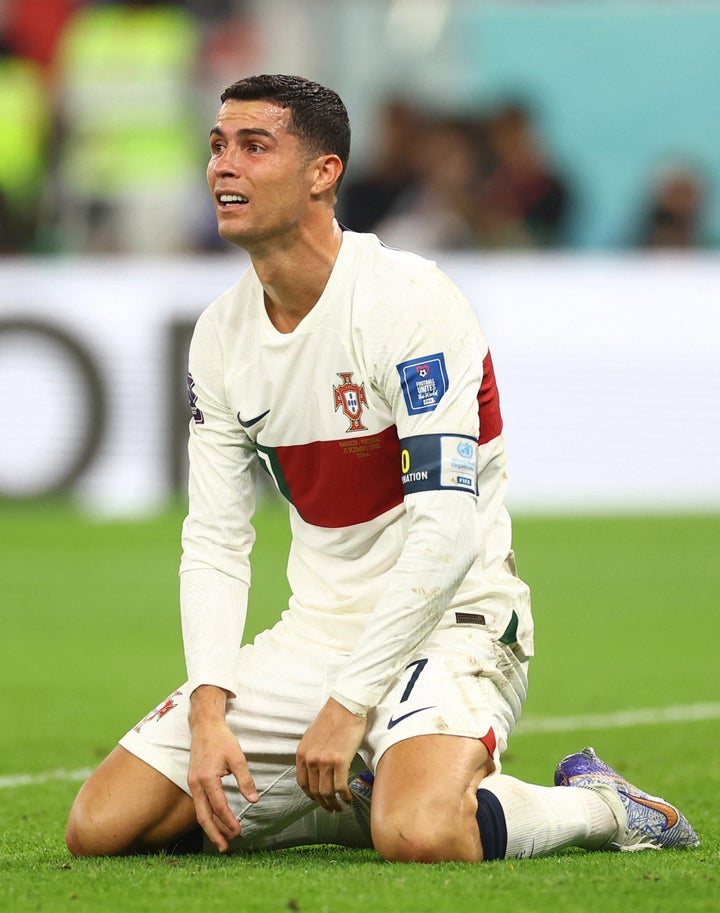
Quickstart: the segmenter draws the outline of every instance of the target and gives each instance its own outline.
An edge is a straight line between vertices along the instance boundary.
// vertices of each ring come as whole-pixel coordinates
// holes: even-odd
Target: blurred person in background
[[[426,118],[408,153],[407,160],[411,165],[414,178],[385,217],[375,224],[374,229],[384,242],[392,246],[407,247],[426,254],[436,250],[464,250],[478,248],[479,242],[475,227],[475,202],[479,189],[482,171],[480,154],[473,122],[462,118],[440,118],[432,116]]]
[[[565,241],[565,232],[572,200],[568,181],[550,161],[528,109],[513,101],[487,114],[475,116],[441,117],[431,112],[409,121],[404,111],[388,105],[379,135],[382,167],[345,189],[339,209],[351,228],[376,231],[386,243],[429,253],[435,250],[522,249],[546,249],[561,246]]]
[[[164,254],[192,249],[198,229],[197,223],[204,192],[196,177],[203,154],[199,144],[194,87],[198,49],[198,31],[194,17],[181,4],[163,0],[137,0],[131,3],[99,3],[79,8],[65,24],[54,61],[58,139],[57,159],[53,176],[56,244],[63,251]]]
[[[654,180],[646,203],[636,246],[649,249],[691,250],[711,246],[710,240],[705,233],[705,218],[708,199],[708,190],[706,181],[698,170],[685,163],[672,163],[661,168]]]
[[[0,32],[0,253],[21,253],[33,250],[36,244],[43,197],[43,190],[50,132],[50,112],[47,100],[46,86],[41,66],[34,61],[15,55]]]
[[[195,94],[198,106],[204,110],[212,106],[217,98],[218,87],[230,84],[239,72],[252,72],[257,66],[261,51],[261,43],[252,8],[252,3],[241,0],[184,0],[184,5],[194,16],[198,27],[199,47],[195,79]],[[204,192],[198,205],[194,247],[198,253],[225,253],[229,250],[218,235],[214,208],[211,200]]]
[[[571,201],[571,194],[567,180],[549,160],[529,111],[523,104],[511,102],[500,107],[489,119],[489,166],[477,199],[475,226],[481,246],[489,248],[549,248],[561,246],[565,240],[565,232]]]
[[[252,67],[261,51],[261,45],[256,24],[252,14],[252,4],[243,0],[183,0],[183,5],[194,17],[199,33],[199,51],[196,72],[201,96],[199,100],[202,107],[215,101],[219,86],[227,85],[234,79],[238,71]]]
[[[52,79],[52,66],[57,46],[68,20],[77,9],[87,4],[88,0],[6,0],[2,6],[8,44],[12,47],[14,53],[38,64],[43,69],[49,84]]]
[[[353,230],[360,232],[371,232],[390,212],[401,196],[411,188],[416,178],[415,159],[419,145],[424,141],[424,130],[422,118],[412,105],[400,99],[389,99],[381,104],[377,132],[377,142],[372,145],[371,160],[364,172],[357,178],[350,177],[343,190],[339,205],[340,218]]]

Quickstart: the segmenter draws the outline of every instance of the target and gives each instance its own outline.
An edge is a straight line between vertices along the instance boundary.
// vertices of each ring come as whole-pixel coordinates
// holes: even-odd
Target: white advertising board
[[[489,339],[500,389],[510,476],[508,503],[519,512],[720,510],[720,258],[709,256],[670,257],[458,256],[441,256],[438,261],[469,297]],[[0,495],[22,498],[68,486],[80,502],[95,512],[130,516],[154,510],[183,487],[185,429],[188,417],[184,401],[187,336],[199,312],[238,277],[247,262],[241,254],[216,257],[160,260],[127,259],[7,259],[0,262],[0,388],[3,392],[3,420],[0,435]]]

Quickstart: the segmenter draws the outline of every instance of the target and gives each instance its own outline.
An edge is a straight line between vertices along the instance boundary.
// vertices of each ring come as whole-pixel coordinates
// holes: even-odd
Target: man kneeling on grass
[[[213,847],[221,852],[318,842],[374,847],[385,859],[403,861],[473,861],[541,855],[569,846],[628,850],[698,845],[692,826],[673,806],[630,785],[587,748],[559,763],[555,788],[530,785],[501,773],[501,757],[525,699],[533,632],[528,588],[517,575],[504,499],[506,472],[499,400],[490,352],[470,304],[435,264],[339,226],[333,209],[349,155],[350,131],[345,106],[333,91],[296,76],[257,76],[229,86],[210,134],[209,182],[221,236],[248,252],[252,265],[200,317],[192,340],[188,380],[191,407],[189,509],[183,529],[181,608],[188,681],[126,736],[83,786],[71,811],[66,842],[76,856]],[[241,649],[250,577],[256,469],[265,470],[290,504],[289,605],[278,624]]]

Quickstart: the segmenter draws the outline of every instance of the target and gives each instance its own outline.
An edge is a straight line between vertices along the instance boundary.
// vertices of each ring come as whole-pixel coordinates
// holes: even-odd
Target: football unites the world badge
[[[445,362],[444,353],[440,352],[418,359],[413,359],[397,365],[403,394],[409,415],[414,415],[434,411],[449,387],[449,381]]]
[[[349,432],[367,430],[361,420],[363,406],[368,406],[363,383],[359,385],[352,381],[352,372],[337,373],[343,382],[339,385],[333,387],[335,411],[341,408],[343,413],[350,420],[350,426],[345,430]]]

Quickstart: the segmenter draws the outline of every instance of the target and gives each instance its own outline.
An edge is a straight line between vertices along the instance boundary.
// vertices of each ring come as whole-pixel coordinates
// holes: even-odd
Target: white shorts
[[[230,807],[242,823],[244,837],[251,842],[279,833],[315,807],[296,784],[295,754],[298,743],[328,698],[337,674],[347,658],[319,650],[288,633],[282,621],[239,651],[238,697],[228,703],[227,720],[245,754],[261,800],[253,805],[246,802],[232,777],[225,778],[224,785]],[[527,686],[527,660],[519,649],[491,640],[483,629],[469,624],[436,630],[387,691],[379,705],[369,713],[366,734],[351,772],[354,776],[368,766],[372,771],[390,745],[418,735],[445,734],[481,739],[488,748],[498,769],[509,735],[521,713]],[[119,743],[189,793],[187,782],[190,742],[188,721],[189,695],[183,685],[125,735]]]

